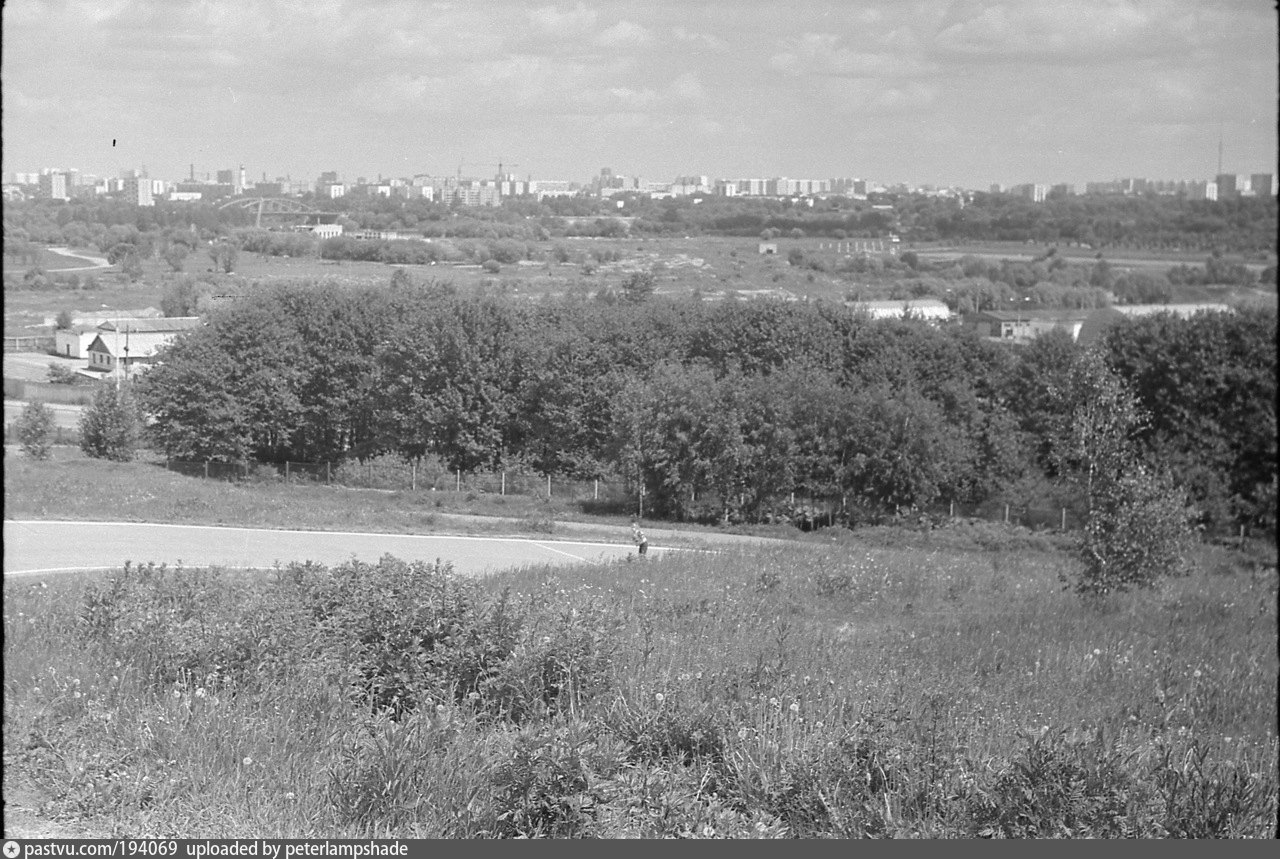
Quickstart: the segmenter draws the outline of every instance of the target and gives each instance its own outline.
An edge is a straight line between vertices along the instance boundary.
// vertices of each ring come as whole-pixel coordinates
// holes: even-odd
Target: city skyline
[[[17,0],[3,7],[3,123],[5,171],[61,166],[105,177],[145,164],[151,175],[175,179],[245,164],[249,176],[312,178],[334,169],[346,178],[435,174],[493,175],[499,162],[520,176],[586,182],[603,167],[656,182],[694,173],[713,176],[864,177],[878,182],[980,188],[1029,182],[1078,184],[1123,176],[1169,179],[1213,177],[1223,141],[1223,172],[1274,172],[1276,164],[1277,45],[1275,7],[1255,1],[1207,8],[1187,0],[1146,3],[1086,1],[1064,4],[962,0],[947,5],[888,0],[866,4],[612,3],[568,4],[269,3],[44,2]]]

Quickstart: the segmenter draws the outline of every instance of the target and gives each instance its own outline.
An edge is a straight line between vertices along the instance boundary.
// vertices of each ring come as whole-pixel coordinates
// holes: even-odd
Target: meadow
[[[1276,598],[1274,551],[1200,545],[1191,573],[1150,590],[1085,602],[1062,585],[1077,569],[1063,538],[992,523],[957,521],[936,529],[824,529],[783,543],[606,565],[517,569],[480,580],[457,579],[444,564],[289,565],[267,574],[141,566],[104,573],[5,583],[5,797],[31,808],[56,832],[160,837],[933,837],[1272,837],[1277,813]],[[367,513],[373,493],[290,486],[230,486],[157,472],[173,483],[163,496],[194,498],[183,519],[214,521],[224,506],[293,518],[330,495],[329,517],[399,526],[390,508]],[[83,484],[85,466],[56,460],[25,471],[6,462],[6,516],[55,515],[31,496]]]

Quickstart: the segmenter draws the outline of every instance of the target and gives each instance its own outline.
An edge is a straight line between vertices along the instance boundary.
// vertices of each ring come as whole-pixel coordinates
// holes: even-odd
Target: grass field
[[[345,570],[294,569],[256,578],[221,570],[130,570],[113,576],[55,578],[5,587],[5,798],[34,810],[41,825],[85,834],[147,836],[656,837],[1045,837],[1049,836],[1272,837],[1277,809],[1275,547],[1262,558],[1209,544],[1198,549],[1194,571],[1157,589],[1086,603],[1061,585],[1077,564],[1058,541],[1022,530],[971,521],[932,531],[820,531],[787,544],[629,563],[515,571],[472,583],[391,561]],[[234,517],[301,527],[409,526],[421,515],[402,495],[288,486],[223,486],[130,466],[70,460],[28,465],[6,459],[6,516],[100,516],[100,507],[62,503],[76,486],[112,486],[125,512],[208,522]],[[434,510],[456,511],[473,502],[462,498]]]
[[[568,251],[570,262],[561,264],[542,260],[504,266],[494,275],[475,265],[405,266],[412,278],[447,281],[466,293],[484,289],[492,294],[538,298],[550,295],[594,295],[603,289],[617,289],[630,272],[643,269],[655,271],[659,295],[697,296],[707,300],[759,297],[842,300],[859,284],[859,277],[833,271],[842,260],[831,239],[778,239],[778,255],[760,255],[757,239],[749,237],[631,238],[627,239],[558,238],[536,245],[546,258],[557,245]],[[10,336],[30,333],[64,309],[86,314],[102,309],[127,311],[160,306],[165,280],[176,275],[165,262],[153,258],[143,263],[144,276],[135,284],[120,284],[116,269],[91,272],[100,287],[93,291],[58,290],[6,292],[5,329]],[[287,279],[318,279],[350,284],[387,283],[396,267],[379,263],[277,257],[241,252],[234,276],[216,275],[228,295],[261,283]],[[1044,252],[1046,247],[1007,242],[960,246],[923,243],[903,246],[936,261],[968,254],[1014,259],[1029,258]],[[1116,250],[1103,254],[1129,265],[1167,267],[1179,263],[1202,265],[1204,255]],[[210,277],[211,261],[201,251],[189,255],[183,273]],[[828,271],[789,265],[786,255],[792,247],[800,249],[808,260],[825,261]],[[1075,248],[1059,248],[1065,258],[1089,263],[1096,252]],[[76,262],[44,251],[50,271]],[[1228,300],[1232,294],[1213,294],[1213,300]],[[1260,270],[1262,263],[1253,261],[1248,264]]]

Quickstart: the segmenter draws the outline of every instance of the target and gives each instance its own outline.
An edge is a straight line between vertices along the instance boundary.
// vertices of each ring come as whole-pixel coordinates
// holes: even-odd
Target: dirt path
[[[88,259],[94,265],[57,269],[55,273],[98,270],[112,267],[107,259],[86,254],[73,252],[63,247],[50,247],[46,249],[53,253],[77,259]]]

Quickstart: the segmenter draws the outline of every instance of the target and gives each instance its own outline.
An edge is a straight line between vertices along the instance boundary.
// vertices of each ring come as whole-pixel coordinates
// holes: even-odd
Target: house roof
[[[169,318],[149,319],[132,318],[119,320],[117,326],[117,320],[109,320],[97,326],[97,330],[112,332],[116,331],[141,333],[164,332],[168,333],[188,330],[197,327],[202,323],[200,317],[173,317]]]
[[[130,359],[149,358],[154,356],[159,348],[170,343],[178,332],[171,331],[155,332],[142,332],[124,331],[117,335],[115,331],[107,332],[100,331],[87,348],[88,351],[105,353],[115,358],[126,357]]]
[[[1036,309],[1034,310],[1006,311],[1002,310],[980,311],[968,315],[972,317],[980,317],[1003,322],[1020,322],[1029,323],[1039,321],[1072,322],[1081,321],[1087,318],[1093,311],[1073,309],[1068,310]]]

